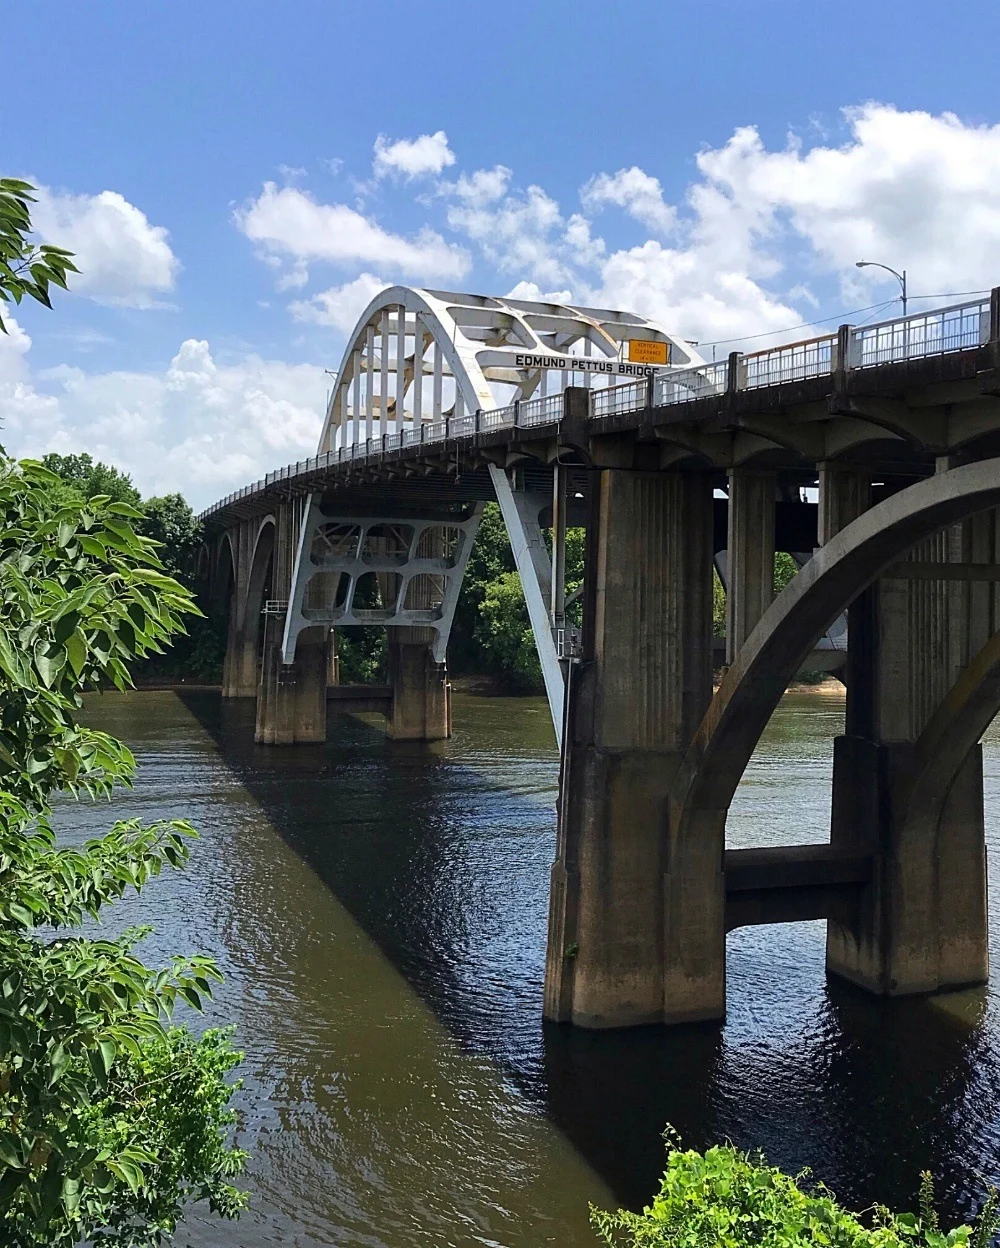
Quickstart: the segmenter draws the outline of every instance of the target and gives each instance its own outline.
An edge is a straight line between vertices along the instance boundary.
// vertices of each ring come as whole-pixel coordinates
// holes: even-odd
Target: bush
[[[839,1205],[825,1187],[807,1188],[807,1171],[794,1178],[767,1164],[762,1155],[753,1156],[729,1146],[718,1146],[704,1153],[672,1147],[657,1197],[642,1213],[591,1211],[591,1220],[601,1242],[610,1248],[816,1248],[948,1248],[961,1245],[986,1248],[997,1225],[997,1193],[992,1191],[974,1227],[962,1226],[943,1233],[934,1210],[930,1176],[925,1174],[921,1190],[921,1214],[893,1214],[880,1206],[871,1211],[870,1226]]]

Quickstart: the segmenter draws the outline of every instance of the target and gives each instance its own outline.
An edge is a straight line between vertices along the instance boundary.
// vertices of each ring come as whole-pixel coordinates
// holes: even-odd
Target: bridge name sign
[[[629,362],[606,358],[532,352],[515,353],[483,351],[478,354],[478,361],[482,367],[513,367],[519,369],[536,369],[570,371],[626,377],[648,377],[653,375],[661,368],[670,366]]]

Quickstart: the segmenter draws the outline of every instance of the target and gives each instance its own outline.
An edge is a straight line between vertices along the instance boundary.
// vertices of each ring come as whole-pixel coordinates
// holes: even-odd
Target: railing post
[[[514,418],[513,423],[514,427],[519,427],[520,411],[520,400],[515,400],[513,404],[514,412]]]
[[[424,445],[425,439],[425,433],[426,427],[422,421],[419,426],[419,442]]]
[[[1000,342],[1000,287],[995,287],[990,291],[989,314],[989,339],[990,343]]]
[[[851,355],[851,340],[852,326],[848,324],[843,324],[838,327],[837,336],[837,361],[833,372],[842,372],[852,366]]]
[[[727,393],[732,394],[745,387],[739,383],[745,379],[741,376],[743,355],[739,352],[735,351],[729,354],[727,376]]]
[[[474,415],[474,430],[476,434],[479,434],[481,430],[481,409],[477,408]]]
[[[647,378],[647,400],[646,404],[647,408],[652,409],[655,405],[655,371],[651,369],[649,376]]]

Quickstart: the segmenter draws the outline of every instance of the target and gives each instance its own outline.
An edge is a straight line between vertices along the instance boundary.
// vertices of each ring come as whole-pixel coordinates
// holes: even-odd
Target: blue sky
[[[893,298],[893,284],[853,268],[859,257],[907,267],[914,295],[984,288],[1000,281],[1000,106],[992,64],[1000,23],[994,6],[910,2],[804,5],[775,0],[683,6],[670,3],[341,4],[314,2],[75,0],[0,1],[6,47],[21,50],[9,68],[3,106],[3,173],[29,177],[42,188],[37,220],[46,238],[75,248],[83,274],[53,312],[23,307],[0,349],[0,435],[14,453],[86,450],[124,466],[145,492],[181,489],[199,506],[264,471],[315,449],[327,381],[323,369],[338,366],[346,330],[378,284],[400,282],[490,293],[538,292],[636,309],[703,343],[786,329]]]

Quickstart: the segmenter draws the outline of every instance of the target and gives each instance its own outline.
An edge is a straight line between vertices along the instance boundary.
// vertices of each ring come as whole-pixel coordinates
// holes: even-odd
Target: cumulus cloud
[[[993,281],[1000,242],[1000,125],[968,125],[951,113],[905,112],[884,104],[870,103],[844,111],[851,138],[840,146],[816,146],[806,151],[795,138],[782,150],[768,152],[754,127],[739,128],[722,148],[700,153],[697,164],[704,178],[704,195],[717,197],[716,212],[727,217],[737,212],[752,217],[756,233],[765,236],[785,224],[809,243],[821,265],[843,273],[847,288],[881,280],[876,271],[866,270],[863,277],[852,267],[858,259],[873,259],[907,269],[915,288],[928,293],[988,285]]]
[[[509,291],[505,297],[513,299],[537,302],[572,303],[572,292],[568,290],[549,291],[543,292],[536,282],[520,281]]]
[[[450,149],[445,131],[439,130],[432,134],[424,134],[414,139],[402,139],[391,142],[382,133],[377,137],[374,147],[373,171],[376,178],[381,178],[391,175],[403,176],[408,180],[431,174],[440,174],[444,168],[453,165],[456,159],[455,155]]]
[[[499,164],[490,169],[479,169],[468,175],[462,173],[454,183],[441,183],[440,189],[442,194],[453,195],[472,208],[482,208],[504,196],[512,176],[512,170],[505,166]]]
[[[33,224],[43,240],[75,252],[74,262],[81,271],[72,281],[72,289],[99,302],[139,308],[163,306],[158,297],[172,291],[180,265],[169,244],[167,229],[151,224],[143,212],[117,192],[106,190],[94,195],[64,194],[39,186],[32,210]]]
[[[236,225],[271,258],[290,260],[297,285],[309,261],[327,261],[341,265],[377,263],[420,278],[461,279],[469,269],[469,257],[463,249],[447,242],[440,235],[427,227],[410,239],[389,232],[369,218],[344,204],[323,204],[296,187],[282,187],[268,181],[259,196],[235,212]]]
[[[29,338],[20,329],[8,339],[0,340],[0,409],[3,413],[2,443],[11,454],[39,456],[53,450],[66,453],[84,450],[129,472],[144,495],[181,490],[197,509],[282,464],[315,453],[328,379],[318,366],[270,361],[252,353],[227,363],[217,361],[205,340],[186,339],[164,369],[146,372],[123,369],[92,373],[66,364],[31,375],[28,365]]]
[[[548,285],[559,285],[567,280],[569,270],[557,244],[564,222],[557,202],[539,186],[531,184],[523,194],[506,195],[496,206],[471,202],[451,205],[446,215],[452,228],[461,231],[480,246],[486,258],[501,271],[525,274],[527,278]]]
[[[345,335],[350,333],[365,308],[378,293],[390,284],[382,279],[368,272],[364,272],[355,279],[340,286],[334,286],[305,300],[293,301],[288,308],[295,320],[333,327]]]
[[[639,222],[660,234],[669,234],[676,226],[676,210],[664,201],[660,181],[636,166],[612,174],[602,173],[596,175],[581,189],[581,200],[585,208],[592,211],[599,210],[609,204],[622,208]]]

